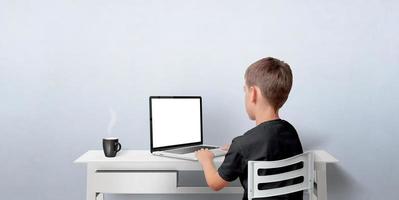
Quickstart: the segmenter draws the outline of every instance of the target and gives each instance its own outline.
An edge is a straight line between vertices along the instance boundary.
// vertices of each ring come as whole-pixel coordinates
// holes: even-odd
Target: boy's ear
[[[256,88],[254,87],[256,86],[252,86],[248,89],[250,89],[250,100],[252,103],[256,103],[257,99],[257,94],[258,96]]]

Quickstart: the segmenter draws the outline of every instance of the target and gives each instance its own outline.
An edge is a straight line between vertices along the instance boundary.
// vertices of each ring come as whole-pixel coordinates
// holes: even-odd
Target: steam
[[[117,121],[117,115],[115,111],[114,112],[113,108],[111,108],[109,109],[111,118],[108,126],[108,136],[111,136],[113,127],[114,127]]]

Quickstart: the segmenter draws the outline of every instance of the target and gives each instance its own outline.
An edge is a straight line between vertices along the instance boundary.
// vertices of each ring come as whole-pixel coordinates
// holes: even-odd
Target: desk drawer
[[[95,192],[108,193],[140,193],[144,194],[149,193],[172,193],[176,192],[177,182],[177,171],[147,171],[125,170],[97,170],[94,175],[93,184]]]

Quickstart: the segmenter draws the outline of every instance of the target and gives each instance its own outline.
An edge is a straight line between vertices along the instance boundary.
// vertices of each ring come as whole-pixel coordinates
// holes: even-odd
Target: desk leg
[[[88,165],[87,168],[87,182],[86,199],[89,200],[104,200],[104,195],[101,193],[95,192],[94,188],[95,184],[93,180],[94,178],[95,170],[92,166]]]
[[[316,177],[317,190],[316,188],[317,194],[317,200],[327,200],[327,186],[326,167],[326,163],[316,163],[315,167],[316,171]]]

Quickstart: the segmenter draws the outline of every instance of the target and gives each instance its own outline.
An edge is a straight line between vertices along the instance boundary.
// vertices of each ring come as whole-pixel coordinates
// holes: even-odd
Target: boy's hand
[[[220,148],[220,149],[224,151],[228,151],[230,147],[230,144],[225,144],[225,145]]]
[[[207,149],[201,149],[195,152],[195,156],[196,156],[200,163],[202,163],[206,161],[213,160],[214,156],[214,154],[210,151]]]

